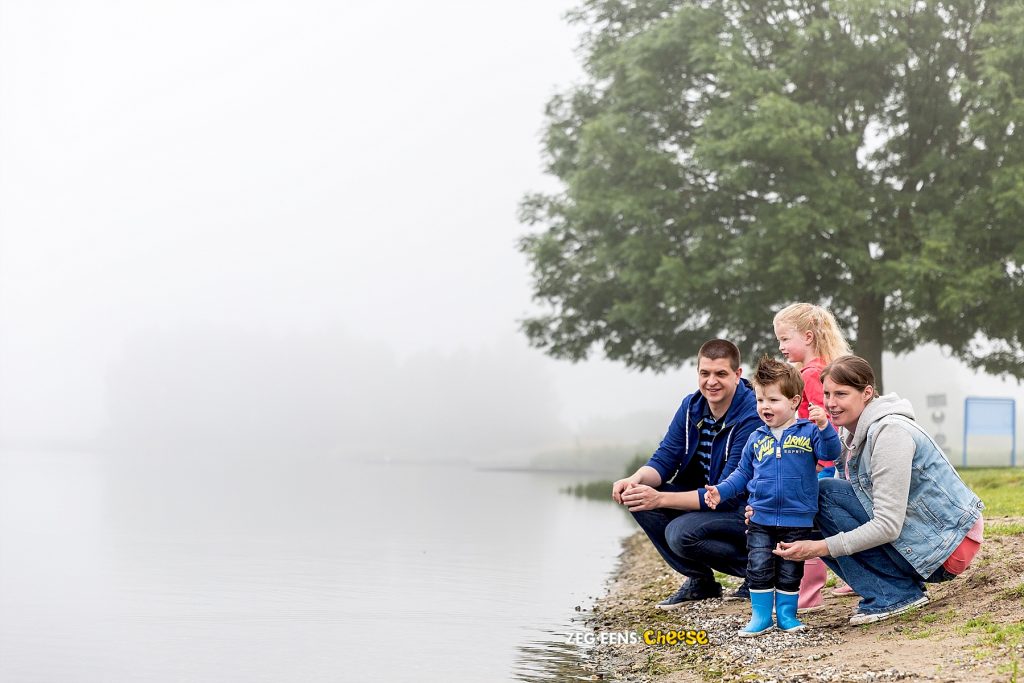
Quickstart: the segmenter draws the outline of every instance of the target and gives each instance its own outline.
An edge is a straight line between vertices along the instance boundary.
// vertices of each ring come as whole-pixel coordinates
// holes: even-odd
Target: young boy
[[[747,581],[750,590],[753,613],[751,620],[737,635],[751,637],[770,631],[774,626],[772,614],[774,604],[780,629],[789,633],[805,628],[796,616],[803,562],[776,558],[772,552],[778,543],[809,539],[817,510],[818,488],[816,465],[818,460],[834,461],[841,454],[841,443],[822,406],[810,405],[810,420],[796,418],[804,386],[799,373],[793,366],[764,356],[760,361],[753,378],[758,413],[764,423],[749,438],[744,448],[739,466],[725,481],[706,488],[705,503],[714,510],[720,502],[735,497],[746,488],[750,493],[748,503],[754,510],[747,535],[748,558]]]

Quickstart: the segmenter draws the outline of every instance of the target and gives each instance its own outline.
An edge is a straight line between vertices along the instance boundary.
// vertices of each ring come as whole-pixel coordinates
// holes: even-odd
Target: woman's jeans
[[[811,538],[811,527],[790,527],[766,526],[751,522],[747,534],[747,549],[748,553],[747,572],[747,582],[750,590],[767,590],[775,588],[785,592],[798,592],[804,568],[803,561],[788,560],[772,554],[778,542],[794,542]]]
[[[941,582],[955,577],[941,567],[925,580],[891,544],[884,544],[849,556],[823,558],[827,566],[843,579],[862,597],[858,611],[866,614],[887,612],[914,602],[924,596],[925,582]],[[851,484],[843,479],[820,479],[819,484],[819,510],[816,517],[817,526],[824,538],[852,530],[869,521],[870,517],[857,498]]]

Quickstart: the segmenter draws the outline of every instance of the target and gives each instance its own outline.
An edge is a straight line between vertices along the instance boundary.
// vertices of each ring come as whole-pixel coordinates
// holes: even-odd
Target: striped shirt
[[[714,418],[710,411],[706,411],[702,419],[697,426],[699,434],[698,440],[698,444],[695,455],[697,460],[701,463],[704,485],[710,483],[711,456],[712,450],[712,442],[721,430],[723,424],[723,420]]]

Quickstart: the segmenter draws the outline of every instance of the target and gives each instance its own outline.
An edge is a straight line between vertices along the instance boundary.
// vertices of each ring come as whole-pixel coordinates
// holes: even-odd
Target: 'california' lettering
[[[809,452],[812,452],[812,448],[810,438],[809,436],[804,436],[788,435],[783,444],[783,448],[793,448]]]
[[[760,461],[773,450],[774,443],[775,441],[773,437],[769,436],[765,436],[754,443],[754,454],[758,461]]]

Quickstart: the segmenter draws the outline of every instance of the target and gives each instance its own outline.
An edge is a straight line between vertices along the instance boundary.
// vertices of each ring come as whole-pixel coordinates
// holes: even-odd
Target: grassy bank
[[[1024,516],[1024,468],[1005,468],[966,468],[958,470],[962,478],[981,499],[986,505],[985,513],[985,517],[1013,516]]]
[[[594,674],[607,680],[641,681],[645,683],[732,682],[760,680],[815,682],[913,680],[966,681],[992,683],[1018,680],[1024,664],[1024,496],[1024,470],[1005,468],[963,469],[961,476],[986,504],[985,544],[970,568],[954,581],[929,585],[930,604],[895,618],[875,624],[849,626],[848,619],[859,598],[834,596],[826,589],[824,609],[801,616],[809,629],[797,634],[774,632],[756,639],[736,638],[736,631],[749,617],[749,603],[710,600],[691,603],[669,613],[656,608],[655,604],[678,587],[680,577],[668,568],[641,531],[626,539],[621,561],[608,594],[598,601],[588,621],[596,632],[644,631],[648,629],[706,629],[711,644],[703,647],[661,647],[638,644],[600,644],[593,653]],[[601,497],[608,498],[609,482]]]

